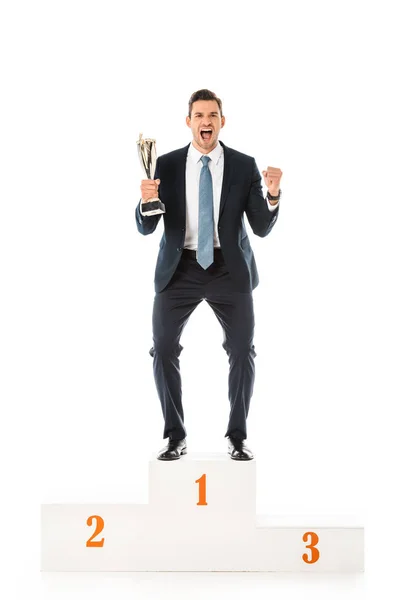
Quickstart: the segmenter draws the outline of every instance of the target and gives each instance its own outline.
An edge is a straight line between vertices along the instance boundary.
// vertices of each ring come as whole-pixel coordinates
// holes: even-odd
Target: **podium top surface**
[[[193,462],[202,461],[223,462],[238,464],[254,464],[256,461],[256,457],[249,461],[237,460],[232,459],[228,453],[220,452],[188,452],[187,454],[180,457],[179,459],[170,461],[164,461],[157,459],[157,453],[151,453],[150,463],[155,461],[159,464],[168,463]]]
[[[363,523],[358,515],[350,514],[305,515],[274,515],[258,514],[256,517],[256,523],[257,527],[270,528],[331,528],[364,528]]]

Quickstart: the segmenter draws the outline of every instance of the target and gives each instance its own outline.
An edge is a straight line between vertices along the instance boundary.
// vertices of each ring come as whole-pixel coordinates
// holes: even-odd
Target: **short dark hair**
[[[222,105],[222,101],[217,97],[215,93],[207,89],[202,89],[193,93],[190,98],[189,103],[189,118],[191,118],[192,106],[194,102],[201,100],[215,100],[217,103],[222,117],[223,116]]]

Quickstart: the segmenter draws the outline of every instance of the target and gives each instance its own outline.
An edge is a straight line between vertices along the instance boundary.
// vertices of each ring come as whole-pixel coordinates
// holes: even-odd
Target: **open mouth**
[[[212,129],[202,129],[200,132],[200,134],[203,140],[206,141],[210,141],[212,136]]]

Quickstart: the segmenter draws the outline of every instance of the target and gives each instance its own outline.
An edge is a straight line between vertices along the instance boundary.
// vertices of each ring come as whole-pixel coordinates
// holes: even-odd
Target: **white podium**
[[[335,571],[362,571],[364,567],[364,529],[353,521],[343,518],[312,519],[297,517],[277,518],[256,514],[256,459],[242,462],[233,460],[226,454],[186,454],[177,461],[158,461],[154,455],[149,464],[149,504],[42,504],[42,535],[41,564],[42,571],[308,571],[312,572]]]

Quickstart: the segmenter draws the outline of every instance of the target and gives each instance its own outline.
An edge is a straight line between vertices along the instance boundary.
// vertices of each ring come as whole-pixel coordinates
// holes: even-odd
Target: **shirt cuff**
[[[266,196],[265,200],[266,199],[267,204],[270,211],[274,211],[279,205],[279,200],[276,204],[272,205]]]

